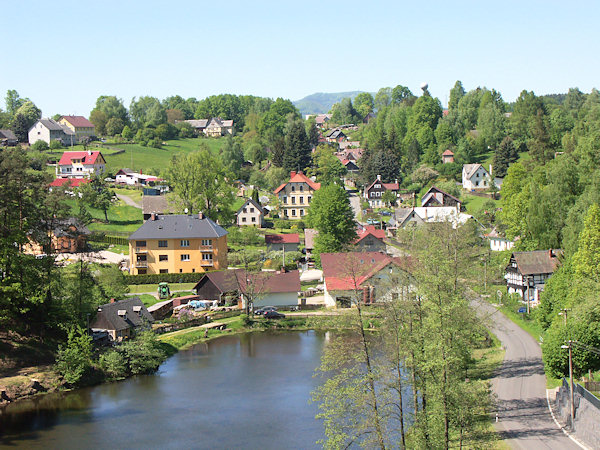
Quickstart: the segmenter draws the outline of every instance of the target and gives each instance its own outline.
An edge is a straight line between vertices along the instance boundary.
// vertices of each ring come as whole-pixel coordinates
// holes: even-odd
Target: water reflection
[[[323,437],[321,423],[314,419],[318,406],[308,403],[310,393],[320,381],[312,376],[318,365],[323,346],[324,333],[310,332],[253,333],[226,337],[180,352],[163,364],[157,375],[136,377],[125,381],[67,393],[53,394],[11,405],[0,411],[0,446],[7,445],[12,447],[95,448],[316,448],[315,442]]]

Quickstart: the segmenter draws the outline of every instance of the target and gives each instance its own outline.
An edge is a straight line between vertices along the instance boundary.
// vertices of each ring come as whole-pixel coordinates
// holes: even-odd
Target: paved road
[[[142,209],[142,205],[136,202],[128,196],[120,194],[115,194],[117,198],[121,200],[126,204],[130,206],[132,206],[136,208]]]
[[[496,425],[501,437],[512,449],[554,449],[567,450],[580,448],[559,429],[551,417],[547,404],[544,373],[540,346],[532,337],[498,311],[490,304],[484,301],[476,301],[478,309],[488,315],[488,323],[492,331],[500,340],[506,352],[504,361],[492,384],[497,397],[499,421]]]
[[[354,193],[349,193],[349,199],[352,209],[353,209],[356,221],[359,221],[361,214],[360,196],[358,194]]]

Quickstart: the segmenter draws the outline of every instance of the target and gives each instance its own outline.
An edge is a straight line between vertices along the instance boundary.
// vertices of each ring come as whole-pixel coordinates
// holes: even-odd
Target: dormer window
[[[379,184],[377,184],[373,187],[377,188],[381,188],[381,185]]]

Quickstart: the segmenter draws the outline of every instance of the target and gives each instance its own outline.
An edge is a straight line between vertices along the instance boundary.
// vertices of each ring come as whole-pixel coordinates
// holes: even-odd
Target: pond
[[[251,333],[225,337],[181,351],[166,361],[155,375],[137,377],[115,383],[58,394],[52,394],[10,405],[0,412],[0,446],[36,448],[92,448],[96,449],[153,448],[287,448],[320,448],[315,442],[324,437],[322,422],[314,419],[318,405],[309,402],[311,391],[319,385],[321,379],[312,377],[319,362],[327,333],[308,331],[304,332],[273,332]]]

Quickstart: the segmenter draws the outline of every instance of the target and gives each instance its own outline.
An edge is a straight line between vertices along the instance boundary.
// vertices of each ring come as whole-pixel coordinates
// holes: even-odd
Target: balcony
[[[138,254],[146,254],[148,251],[147,247],[136,247],[135,249],[135,253]]]
[[[147,268],[148,266],[148,261],[136,261],[135,266],[137,268]]]
[[[201,260],[200,263],[201,266],[210,267],[212,267],[214,265],[213,260]]]
[[[200,251],[205,252],[212,252],[214,249],[215,248],[211,245],[200,245],[199,248]]]

